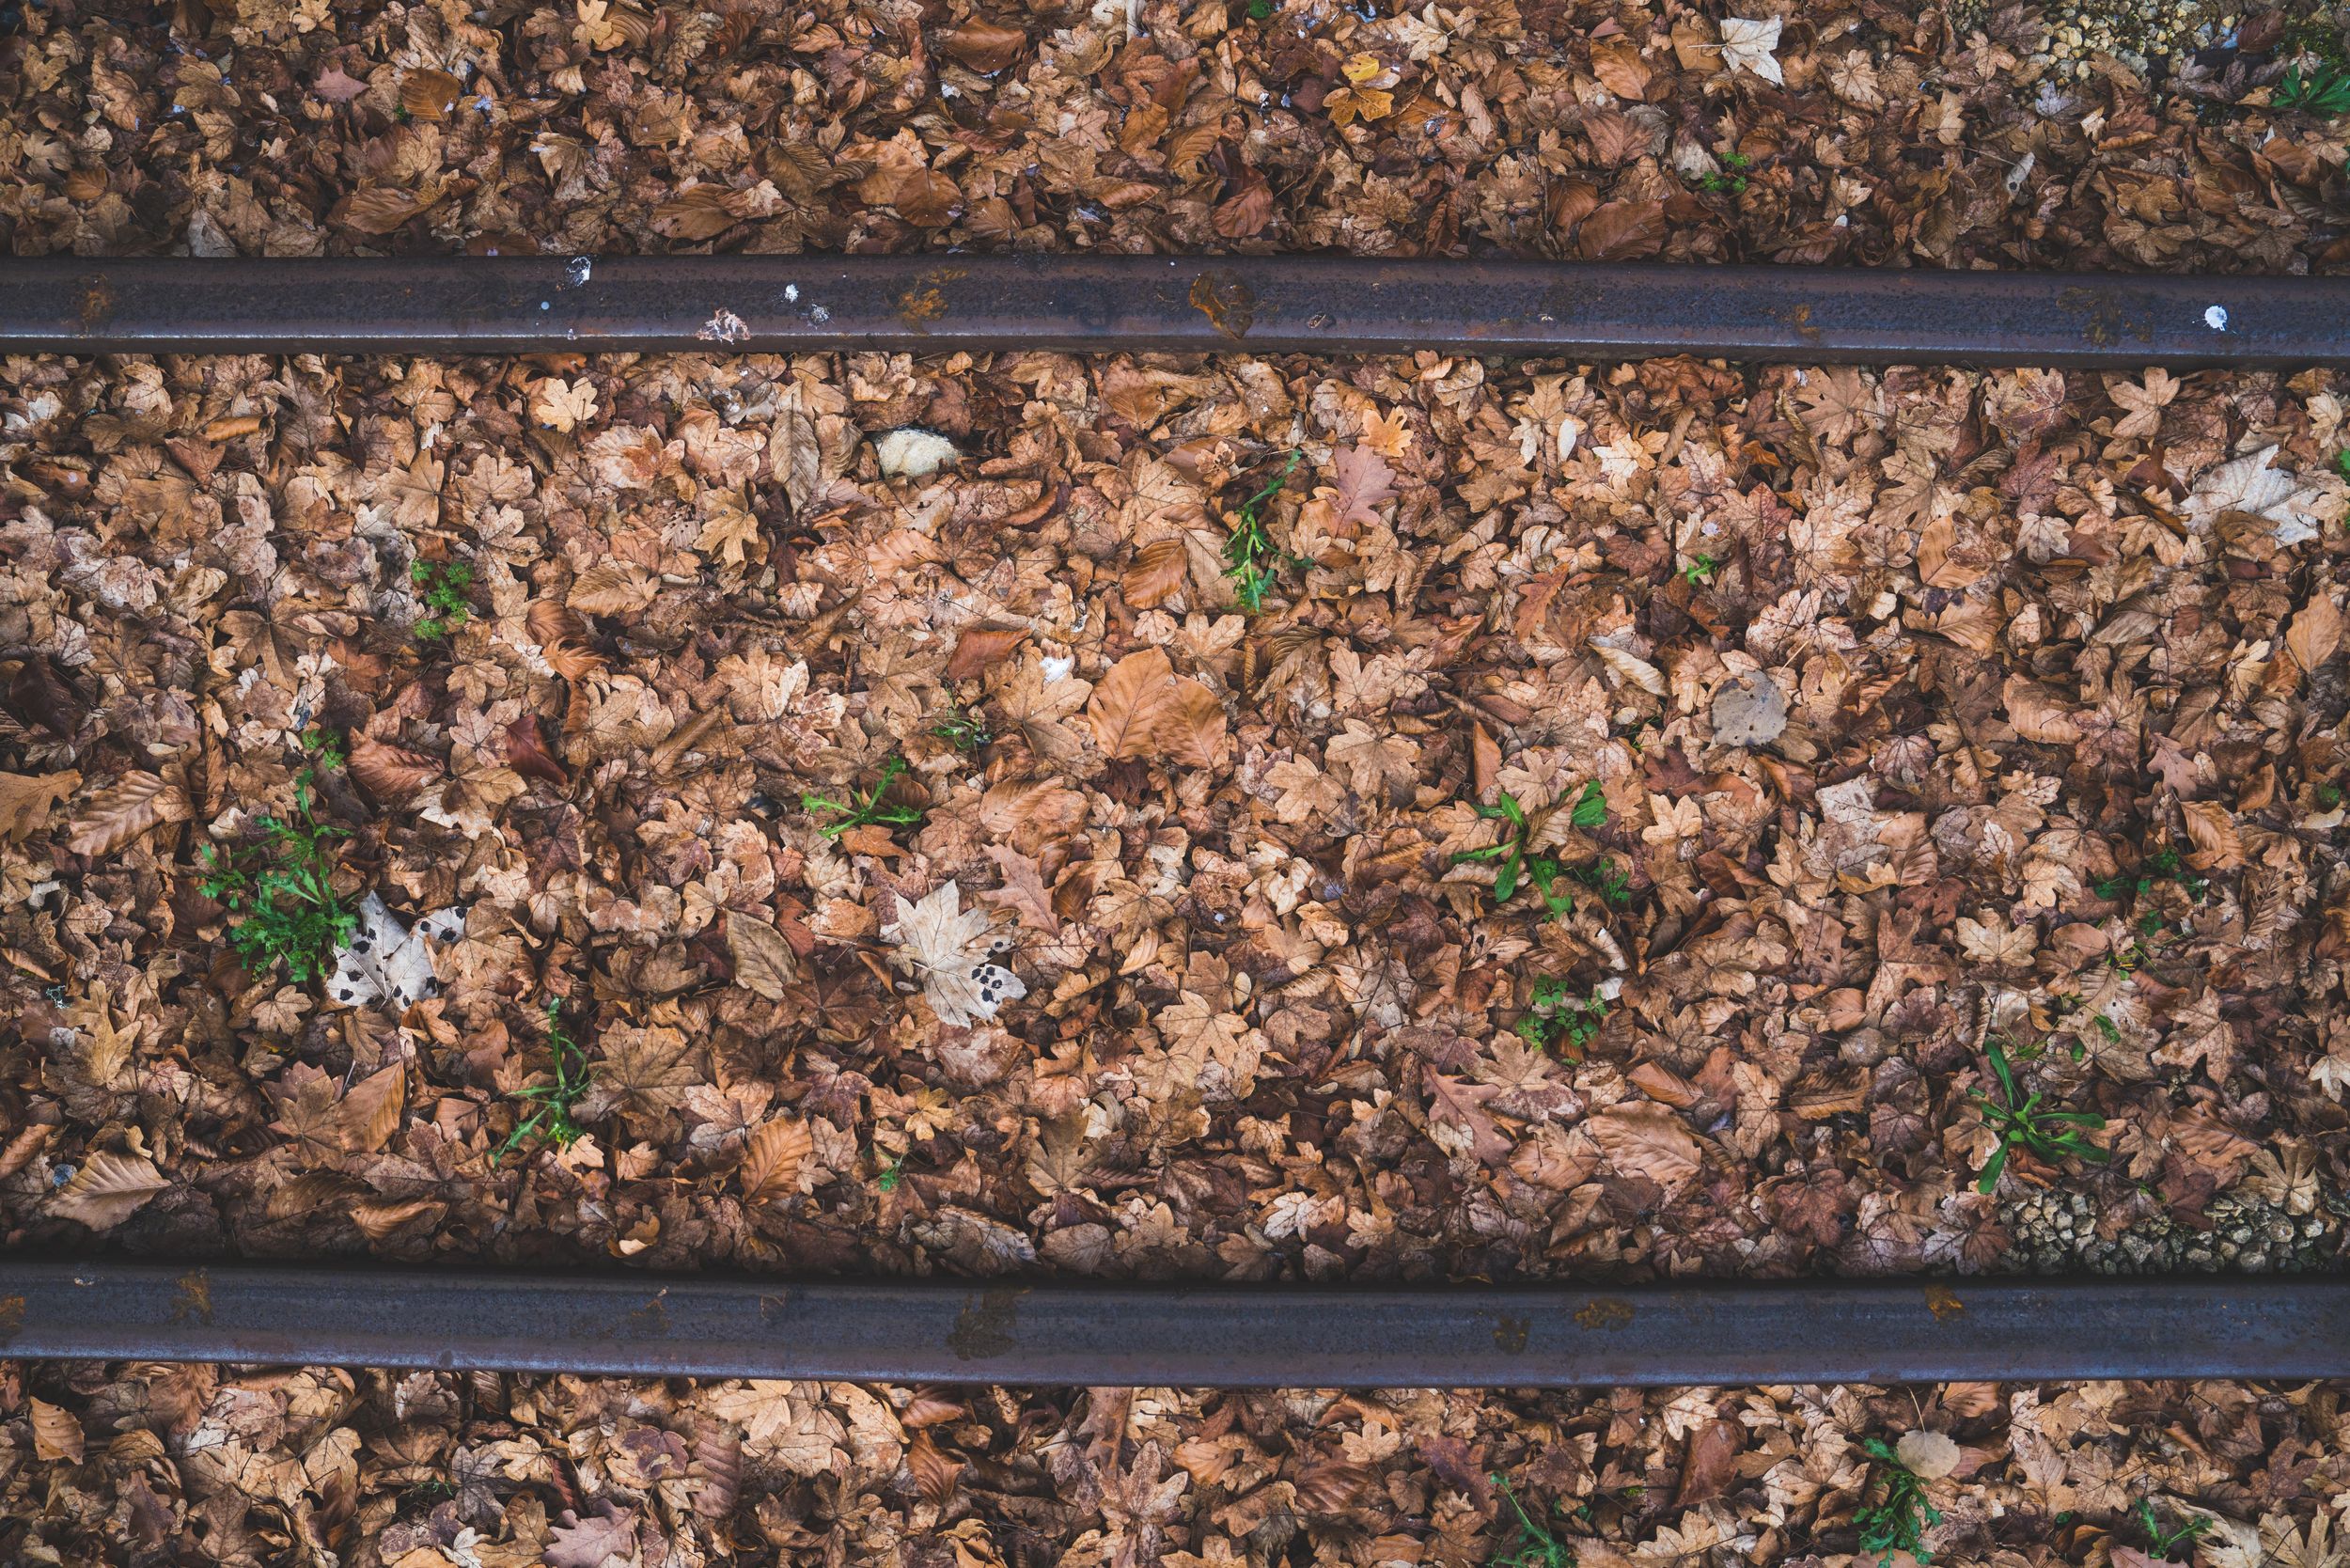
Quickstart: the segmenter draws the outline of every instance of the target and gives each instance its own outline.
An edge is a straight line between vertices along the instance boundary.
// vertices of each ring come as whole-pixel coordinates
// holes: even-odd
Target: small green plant
[[[431,642],[451,635],[468,620],[472,611],[466,595],[475,576],[471,564],[463,562],[430,562],[420,559],[412,563],[411,575],[419,604],[431,613],[415,622],[413,629],[418,638]]]
[[[1554,917],[1573,910],[1574,895],[1559,886],[1563,872],[1556,858],[1532,853],[1533,825],[1511,792],[1501,792],[1498,806],[1476,806],[1479,817],[1511,823],[1511,833],[1497,843],[1479,850],[1455,853],[1452,863],[1495,863],[1497,867],[1494,894],[1496,905],[1507,904],[1521,885],[1531,886]],[[1605,799],[1596,780],[1591,780],[1574,802],[1570,821],[1579,828],[1602,826],[1607,814]]]
[[[839,814],[839,820],[821,828],[824,838],[835,839],[854,827],[870,824],[899,826],[918,823],[923,818],[923,808],[886,803],[884,798],[892,782],[908,768],[902,757],[893,755],[884,762],[878,778],[862,799],[841,802],[810,792],[803,792],[802,805],[809,812],[827,811]]]
[[[951,745],[960,752],[970,753],[982,749],[993,743],[995,737],[990,726],[981,715],[964,711],[958,705],[950,705],[946,714],[929,730],[932,735]]]
[[[2150,1555],[2158,1560],[2169,1560],[2179,1545],[2191,1546],[2213,1527],[2213,1520],[2209,1516],[2190,1515],[2175,1529],[2166,1529],[2160,1525],[2151,1498],[2140,1498],[2133,1516],[2146,1537]]]
[[[2321,808],[2329,810],[2342,804],[2344,797],[2341,787],[2331,782],[2323,782],[2316,786],[2315,795]]]
[[[339,951],[358,925],[358,917],[333,889],[332,877],[337,862],[331,841],[347,836],[344,829],[319,821],[314,814],[310,770],[306,768],[295,778],[295,810],[290,820],[265,814],[255,821],[267,837],[260,844],[218,851],[209,844],[201,848],[211,873],[201,886],[205,895],[222,902],[231,914],[229,936],[249,972],[262,973],[281,963],[294,984],[306,984],[333,971]]]
[[[1709,554],[1699,554],[1690,565],[1684,569],[1681,574],[1689,587],[1693,588],[1711,581],[1716,572],[1720,564],[1716,558]]]
[[[310,758],[312,768],[338,768],[344,766],[347,760],[345,739],[331,730],[314,728],[305,730],[301,738],[302,745]],[[306,777],[311,770],[306,770]]]
[[[1282,491],[1303,458],[1302,450],[1292,449],[1280,473],[1241,506],[1223,551],[1228,563],[1226,574],[1234,580],[1236,597],[1246,613],[1260,613],[1265,594],[1282,568],[1308,565],[1304,559],[1279,548],[1266,530],[1261,508]]]
[[[573,1040],[559,1019],[560,1002],[551,999],[544,1004],[545,1025],[553,1056],[554,1081],[528,1085],[512,1092],[511,1098],[531,1103],[536,1106],[492,1155],[493,1168],[534,1136],[540,1137],[559,1149],[566,1149],[587,1134],[574,1119],[574,1109],[591,1087],[591,1070],[585,1050]]]
[[[2338,453],[2333,465],[2343,478],[2350,478],[2350,447],[2346,447]]]
[[[1863,1438],[1861,1446],[1881,1466],[1870,1489],[1880,1492],[1875,1503],[1865,1502],[1854,1513],[1863,1553],[1879,1553],[1879,1568],[1889,1568],[1894,1552],[1906,1551],[1922,1564],[1932,1558],[1922,1543],[1923,1530],[1940,1522],[1942,1515],[1926,1498],[1924,1482],[1901,1460],[1894,1450],[1876,1438]]]
[[[2330,118],[2350,114],[2350,68],[2321,62],[2306,72],[2298,61],[2289,68],[2271,98],[2276,107],[2297,110]]]
[[[877,1174],[875,1184],[883,1194],[892,1193],[901,1184],[903,1175],[903,1159],[901,1157],[891,1162]]]
[[[1517,1531],[1515,1540],[1488,1560],[1487,1568],[1574,1568],[1577,1559],[1570,1546],[1528,1513],[1502,1476],[1496,1473],[1490,1477],[1514,1513]]]
[[[1998,1098],[1971,1089],[1968,1092],[1985,1121],[1998,1135],[1998,1144],[1978,1182],[1978,1192],[1992,1195],[2013,1148],[2020,1146],[2051,1164],[2068,1155],[2095,1162],[2109,1159],[2109,1152],[2073,1129],[2102,1129],[2107,1121],[2097,1113],[2044,1109],[2043,1090],[2021,1094],[2004,1044],[1996,1035],[1985,1042],[1986,1056],[2001,1092]],[[2118,1039],[2120,1031],[2101,1016],[2100,1020]]]
[[[1273,10],[1271,0],[1249,0],[1247,7],[1247,15],[1253,20],[1261,22],[1269,19]]]
[[[2161,881],[2174,882],[2194,901],[2200,902],[2209,893],[2209,880],[2187,870],[2176,850],[2167,848],[2142,861],[2136,879],[2119,876],[2100,880],[2092,886],[2100,899],[2115,900],[2129,892],[2141,897],[2146,895]]]
[[[1572,1060],[1580,1060],[1584,1048],[1598,1035],[1609,1011],[1606,1000],[1595,987],[1585,998],[1570,998],[1568,984],[1563,979],[1550,978],[1536,981],[1530,999],[1530,1011],[1514,1027],[1514,1031],[1535,1049],[1556,1048]]]
[[[1629,903],[1631,895],[1629,874],[1614,858],[1604,858],[1588,864],[1568,869],[1567,874],[1597,894],[1605,904],[1621,907]]]

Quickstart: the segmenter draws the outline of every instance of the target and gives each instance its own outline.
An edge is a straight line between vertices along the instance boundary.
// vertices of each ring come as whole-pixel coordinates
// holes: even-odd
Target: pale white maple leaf
[[[1756,20],[1727,18],[1720,23],[1722,58],[1726,68],[1733,71],[1743,69],[1778,85],[1783,85],[1784,77],[1774,52],[1779,40],[1783,24],[1780,19]]]
[[[2273,523],[2280,544],[2298,543],[2316,537],[2326,494],[2320,485],[2306,483],[2291,473],[2269,466],[2280,448],[2274,444],[2224,463],[2200,477],[2183,507],[2191,525],[2199,531],[2208,530],[2224,511],[2249,513]]]
[[[2310,1078],[2325,1090],[2330,1097],[2342,1101],[2346,1088],[2350,1088],[2350,1055],[2334,1053],[2319,1059],[2309,1071]]]
[[[337,1002],[363,1007],[385,1001],[401,1013],[436,989],[431,944],[449,942],[463,934],[464,913],[453,907],[423,916],[413,930],[402,925],[377,895],[368,893],[358,909],[358,926],[337,955],[337,968],[328,982],[327,995]]]
[[[988,960],[1010,947],[1009,939],[990,936],[990,919],[984,909],[962,910],[959,885],[948,881],[916,904],[897,895],[897,919],[882,927],[881,935],[898,948],[890,961],[903,972],[921,980],[932,1010],[943,1024],[964,1027],[995,1015],[1003,1002],[1026,996],[1026,986],[1015,974]]]

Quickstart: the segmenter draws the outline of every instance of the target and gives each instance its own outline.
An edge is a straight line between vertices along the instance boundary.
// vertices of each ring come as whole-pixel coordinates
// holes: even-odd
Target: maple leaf
[[[1327,490],[1338,524],[1367,529],[1381,521],[1377,508],[1393,496],[1394,472],[1377,452],[1365,446],[1352,446],[1337,450],[1334,463],[1336,484]]]
[[[903,972],[921,980],[931,1008],[944,1025],[964,1027],[995,1015],[1004,1002],[1026,996],[1026,982],[988,959],[1010,946],[1009,941],[991,937],[989,917],[983,910],[962,910],[960,885],[948,881],[916,904],[896,895],[897,917],[880,929],[883,938],[896,946],[890,961]]]
[[[753,1379],[742,1384],[724,1385],[703,1395],[703,1410],[718,1419],[730,1422],[742,1430],[744,1455],[757,1462],[774,1464],[794,1474],[811,1477],[829,1475],[847,1468],[846,1429],[838,1418],[816,1400],[819,1385]]]
[[[0,772],[0,842],[18,843],[44,828],[55,802],[70,795],[80,783],[82,776],[74,770],[43,776],[29,776]]]
[[[2274,444],[2215,467],[2199,478],[2183,505],[2186,518],[2197,530],[2208,530],[2224,512],[2243,512],[2272,523],[2279,544],[2295,544],[2317,537],[2316,524],[2326,516],[2324,492],[2318,484],[2302,482],[2292,474],[2268,466],[2280,448]]]
[[[1774,53],[1778,43],[1783,25],[1781,18],[1763,20],[1724,18],[1720,24],[1722,59],[1726,69],[1733,71],[1746,70],[1776,85],[1784,85],[1784,76]]]
[[[543,425],[561,432],[568,432],[591,420],[597,412],[597,394],[593,384],[584,376],[574,382],[550,376],[532,384],[529,405],[532,416]]]
[[[1038,861],[1006,845],[989,844],[984,850],[997,864],[1004,877],[1004,887],[979,892],[979,902],[1016,912],[1022,925],[1050,935],[1058,935],[1062,922],[1052,907],[1050,890],[1043,885]]]

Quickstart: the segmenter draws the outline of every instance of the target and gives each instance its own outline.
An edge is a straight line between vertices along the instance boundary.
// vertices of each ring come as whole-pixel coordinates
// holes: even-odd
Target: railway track
[[[1479,1286],[1404,1289],[1080,1286],[941,1280],[850,1282],[102,1262],[17,1263],[0,1269],[0,1356],[480,1369],[614,1374],[1147,1386],[1570,1387],[2230,1376],[2290,1379],[2350,1374],[2350,1284],[2278,1278],[2076,1282],[1914,1280],[1606,1290]]]
[[[2322,279],[1304,259],[1043,256],[837,258],[734,257],[303,260],[28,260],[0,266],[0,353],[252,352],[499,353],[564,351],[814,352],[854,349],[1399,353],[1426,349],[1449,353],[1613,358],[1679,353],[1820,363],[1953,362],[2067,368],[2350,365],[2350,280]]]
[[[1548,1386],[2112,1378],[2350,1376],[2350,1282],[2340,1278],[1855,1282],[1601,1290],[1474,1285],[1362,1290],[815,1281],[162,1263],[106,1260],[0,1262],[0,1356],[302,1363],[614,1373],[1107,1385]],[[2111,367],[2350,366],[2350,282],[2335,280],[1246,259],[924,256],[204,261],[47,259],[0,265],[0,352],[14,353],[969,351],[1445,353],[1602,359],[1686,353],[1747,360]]]

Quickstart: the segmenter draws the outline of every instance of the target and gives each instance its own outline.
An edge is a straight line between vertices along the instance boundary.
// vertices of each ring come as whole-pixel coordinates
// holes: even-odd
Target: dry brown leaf
[[[447,1204],[435,1199],[416,1198],[403,1200],[368,1197],[353,1202],[351,1212],[352,1223],[372,1243],[382,1243],[402,1229],[419,1225],[430,1228],[446,1213]]]
[[[1650,1179],[1670,1194],[1694,1178],[1700,1167],[1700,1145],[1678,1117],[1665,1107],[1653,1104],[1631,1103],[1612,1106],[1591,1117],[1585,1125],[1613,1168]]]
[[[813,1132],[805,1121],[795,1118],[777,1118],[761,1124],[749,1135],[739,1171],[745,1203],[758,1207],[796,1192],[801,1173],[814,1152]]]
[[[1158,540],[1138,548],[1121,578],[1120,592],[1128,603],[1137,609],[1153,607],[1167,601],[1183,588],[1187,577],[1188,550],[1183,539],[1173,538]]]
[[[110,1230],[123,1222],[169,1185],[151,1160],[144,1155],[103,1151],[91,1153],[77,1172],[48,1206],[53,1216],[75,1221],[100,1231]]]
[[[184,822],[192,813],[181,791],[157,775],[132,772],[90,794],[70,825],[68,846],[74,854],[96,857],[112,855],[164,822]]]
[[[1093,691],[1085,713],[1103,753],[1114,760],[1168,760],[1194,767],[1214,767],[1220,761],[1227,743],[1226,717],[1213,692],[1199,682],[1176,676],[1164,650],[1152,648],[1127,656],[1111,668]]]
[[[381,1150],[400,1125],[404,1110],[404,1063],[394,1062],[352,1085],[338,1104],[334,1118],[337,1140],[343,1149],[354,1152],[371,1152]]]
[[[70,795],[79,787],[82,776],[76,770],[46,775],[21,775],[0,772],[0,842],[18,843],[45,829],[54,803]]]
[[[400,105],[415,119],[437,122],[446,118],[456,106],[463,95],[463,86],[457,77],[440,70],[425,69],[407,71],[402,77],[400,93]]]
[[[36,1455],[39,1461],[79,1464],[83,1460],[85,1450],[85,1434],[79,1419],[67,1410],[34,1398],[29,1401]]]
[[[944,1506],[954,1494],[964,1466],[941,1452],[928,1431],[916,1431],[906,1449],[905,1462],[922,1496],[932,1504]]]
[[[773,925],[738,914],[729,914],[727,924],[727,939],[734,968],[734,983],[770,1001],[780,1001],[798,976],[798,958],[789,941]]]
[[[1027,41],[1027,35],[1021,29],[976,18],[940,34],[940,46],[950,58],[975,71],[989,75],[1006,69],[1016,61]]]
[[[2284,636],[2287,648],[2303,672],[2312,674],[2339,651],[2343,626],[2343,614],[2327,594],[2319,591],[2295,616]]]
[[[1009,656],[1028,635],[1026,628],[979,626],[968,628],[962,633],[945,668],[944,678],[951,682],[979,676]]]
[[[443,777],[446,770],[441,760],[430,755],[360,735],[351,743],[347,771],[374,799],[386,805],[405,804],[427,785]]]
[[[2024,739],[2041,744],[2068,745],[2080,740],[2082,731],[2067,709],[2037,683],[2023,676],[2011,676],[2005,682],[2002,694],[2010,723]]]
[[[2188,864],[2198,870],[2228,869],[2245,864],[2240,835],[2226,807],[2215,802],[2183,802],[2181,811],[2188,836],[2196,850],[2186,857]]]
[[[620,617],[633,615],[651,604],[658,588],[642,568],[608,561],[588,569],[573,582],[565,601],[568,607],[593,615]]]

